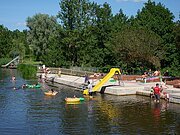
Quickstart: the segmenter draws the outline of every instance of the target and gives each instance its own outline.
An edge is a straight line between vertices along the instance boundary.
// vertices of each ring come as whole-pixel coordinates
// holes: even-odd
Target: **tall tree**
[[[134,24],[137,25],[141,26],[153,31],[154,32],[160,36],[163,40],[163,46],[160,46],[165,50],[166,54],[164,58],[161,62],[162,67],[170,66],[173,61],[173,55],[176,49],[175,50],[175,46],[173,43],[173,36],[172,32],[173,32],[174,23],[173,21],[174,17],[172,13],[160,3],[156,4],[156,3],[150,0],[148,0],[148,1],[142,9],[142,10],[138,12],[137,16],[136,16]]]
[[[79,65],[80,59],[81,56],[79,52],[80,52],[81,48],[83,48],[82,45],[84,45],[82,38],[83,33],[89,22],[90,16],[90,3],[86,0],[61,0],[59,4],[60,4],[60,10],[57,16],[58,16],[64,29],[64,35],[65,35],[62,41],[63,41],[64,47],[66,51],[65,56],[66,54],[67,61],[69,61],[71,66],[78,65]]]
[[[62,40],[64,36],[63,30],[61,26],[60,25],[57,27],[57,31],[53,34],[52,33],[49,37],[49,46],[46,51],[46,55],[43,56],[44,61],[45,59],[44,64],[47,64],[45,65],[49,66],[60,67],[58,66],[63,67],[61,66],[66,67],[68,65],[68,61],[66,61],[66,58],[64,54],[66,53],[66,51],[62,42]]]
[[[27,20],[27,25],[29,28],[28,34],[27,36],[27,40],[36,58],[36,60],[40,60],[45,61],[43,58],[43,56],[47,54],[47,51],[50,45],[49,43],[49,39],[52,35],[56,34],[58,24],[56,18],[52,16],[50,16],[46,14],[37,14],[32,17],[28,17]]]
[[[176,22],[175,25],[173,33],[175,37],[175,43],[179,53],[180,53],[180,20]]]
[[[0,25],[0,58],[6,57],[10,57],[10,53],[9,52],[11,51],[12,47],[12,32],[6,28],[2,25]]]
[[[57,16],[60,20],[62,25],[65,29],[66,30],[79,30],[85,27],[89,18],[88,11],[89,13],[89,5],[90,3],[86,0],[61,0],[59,4],[60,6],[60,11],[59,11]]]
[[[16,30],[12,32],[12,38],[13,36],[12,43],[12,49],[10,53],[12,54],[10,55],[20,55],[20,57],[22,60],[25,56],[26,52],[27,49],[28,51],[29,47],[27,44],[26,39],[26,33],[25,31],[21,32],[18,30]]]
[[[119,61],[123,61],[123,63],[126,63],[131,66],[135,63],[139,62],[143,63],[143,66],[153,65],[155,67],[160,67],[160,61],[163,57],[163,52],[162,48],[158,48],[160,47],[162,42],[160,37],[153,32],[147,30],[142,28],[126,27],[122,29],[123,30],[113,35],[110,41],[111,41],[109,47],[111,47],[113,51],[115,54],[117,60]]]
[[[121,8],[118,13],[113,16],[111,22],[110,21],[111,29],[112,29],[111,33],[108,34],[109,38],[113,39],[113,36],[116,34],[114,33],[119,33],[123,31],[123,28],[129,24],[128,19],[128,18],[123,12]],[[105,48],[107,49],[106,51],[107,53],[105,57],[105,61],[106,61],[108,62],[104,62],[108,65],[112,65],[120,67],[119,66],[121,65],[122,67],[122,60],[118,60],[120,59],[116,58],[116,55],[113,49],[112,50],[113,45],[111,44],[107,44],[107,43],[105,44],[109,47]]]
[[[113,16],[111,23],[113,29],[113,33],[116,32],[120,32],[124,26],[128,24],[128,17],[124,14],[122,8],[121,10],[120,8],[119,13],[115,14],[115,16]]]
[[[174,55],[174,63],[173,61],[172,65],[170,65],[171,71],[172,75],[176,76],[180,76],[180,71],[179,73],[180,69],[180,21],[178,21],[175,23],[174,32],[173,30],[174,39],[176,40],[174,40],[176,48],[176,51]]]
[[[92,33],[95,37],[96,41],[93,56],[94,54],[94,59],[99,59],[95,61],[97,63],[93,63],[96,65],[94,66],[102,67],[110,64],[110,62],[108,58],[110,58],[109,55],[110,55],[108,50],[107,49],[106,45],[107,41],[109,41],[111,30],[112,32],[112,24],[111,26],[112,17],[113,17],[110,5],[107,3],[102,4],[104,5],[94,5],[94,14],[95,16],[93,22],[93,31]]]

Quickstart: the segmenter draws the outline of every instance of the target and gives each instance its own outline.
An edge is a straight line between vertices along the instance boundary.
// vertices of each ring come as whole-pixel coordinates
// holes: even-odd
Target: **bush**
[[[22,77],[26,79],[36,78],[37,68],[36,66],[28,64],[19,64],[17,68],[22,74]]]
[[[0,58],[0,66],[3,65],[4,65],[11,61],[13,59],[9,58]]]

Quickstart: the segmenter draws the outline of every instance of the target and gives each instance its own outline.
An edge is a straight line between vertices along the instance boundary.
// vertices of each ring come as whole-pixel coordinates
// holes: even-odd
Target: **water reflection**
[[[180,134],[180,105],[168,103],[162,100],[159,104],[155,104],[150,98],[139,96],[117,96],[97,94],[93,100],[85,96],[85,101],[81,102],[78,104],[67,104],[64,99],[67,97],[73,97],[75,94],[78,98],[83,96],[81,92],[80,92],[64,86],[59,88],[55,87],[53,88],[59,92],[56,96],[48,96],[44,95],[44,91],[52,87],[45,85],[44,83],[42,89],[21,89],[21,85],[25,83],[36,83],[38,80],[25,80],[14,70],[11,71],[3,69],[3,76],[1,73],[0,79],[4,81],[0,83],[0,134],[37,135],[50,135],[73,134],[81,135],[90,134],[147,134],[151,135],[158,134]],[[10,81],[12,74],[16,75],[16,82],[14,83]],[[14,86],[19,89],[15,90],[12,89]]]

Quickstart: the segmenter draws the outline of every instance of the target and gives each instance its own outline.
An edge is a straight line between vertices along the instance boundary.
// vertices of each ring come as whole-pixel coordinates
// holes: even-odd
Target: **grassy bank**
[[[0,66],[7,64],[7,63],[13,59],[10,58],[0,58]]]
[[[38,67],[31,64],[19,64],[17,68],[21,73],[23,78],[27,79],[36,78],[37,68]]]

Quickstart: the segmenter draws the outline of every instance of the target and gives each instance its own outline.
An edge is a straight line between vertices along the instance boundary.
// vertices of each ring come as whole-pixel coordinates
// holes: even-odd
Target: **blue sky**
[[[23,29],[27,29],[26,25],[26,21],[27,17],[31,17],[36,14],[39,13],[47,14],[56,16],[59,10],[60,10],[59,5],[59,1],[61,0],[1,0],[0,3],[0,25],[3,25],[9,29],[12,30],[18,29],[22,31]],[[147,0],[90,0],[91,2],[93,1],[99,3],[97,4],[102,4],[106,2],[110,4],[113,14],[119,13],[118,12],[121,8],[123,11],[127,16],[136,15],[138,9],[142,9],[142,8]],[[180,0],[155,0],[156,3],[160,2],[173,13],[175,17],[175,21],[180,20],[179,16],[180,12]]]

